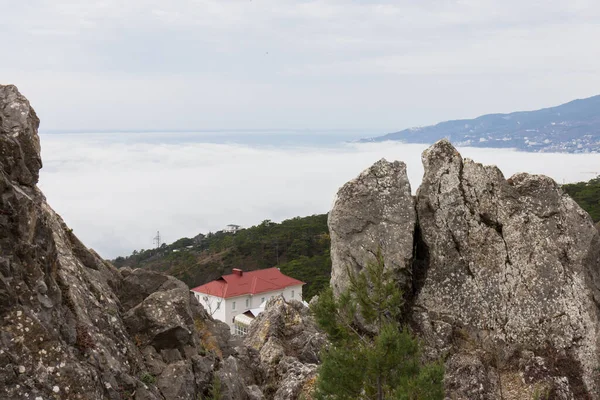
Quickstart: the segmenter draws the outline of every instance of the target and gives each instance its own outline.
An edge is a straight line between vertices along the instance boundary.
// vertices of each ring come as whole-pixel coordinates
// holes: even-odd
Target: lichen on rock
[[[520,371],[523,351],[530,351],[543,358],[552,366],[544,380],[564,377],[568,379],[574,396],[579,399],[590,395],[598,390],[597,366],[600,359],[598,310],[600,261],[598,232],[587,214],[548,177],[525,174],[518,174],[507,180],[496,166],[485,166],[462,158],[448,141],[440,141],[423,153],[425,174],[417,195],[417,207],[422,243],[427,247],[428,255],[426,276],[415,302],[415,322],[440,321],[460,330],[485,351],[482,357],[494,357],[499,381],[495,384],[498,391],[503,371]],[[469,352],[462,345],[455,346],[448,353]],[[441,349],[434,336],[427,336],[433,349]],[[570,361],[558,364],[549,359],[554,352],[558,358]],[[450,336],[441,341],[447,354]],[[421,326],[427,332],[429,326]]]
[[[413,234],[415,229],[416,215],[412,194],[406,171],[406,165],[402,162],[389,162],[382,159],[363,172],[356,178],[345,184],[338,192],[332,209],[329,214],[328,222],[331,238],[331,247],[332,269],[331,283],[334,293],[338,294],[349,287],[349,278],[347,273],[359,273],[367,263],[375,261],[376,254],[380,250],[386,263],[386,267],[393,271],[396,278],[403,291],[407,294],[411,292],[412,278]]]
[[[207,391],[220,358],[213,352],[205,352],[194,321],[202,321],[225,353],[230,352],[228,341],[228,328],[210,318],[182,282],[170,277],[146,271],[119,271],[83,245],[48,204],[36,185],[41,167],[40,146],[37,130],[40,122],[29,103],[14,86],[0,86],[0,399],[44,398],[93,399],[143,399],[184,398],[195,399]],[[196,372],[203,368],[204,380]]]
[[[14,86],[0,86],[0,399],[129,399],[142,400],[207,398],[218,384],[222,400],[245,400],[269,398],[288,399],[305,389],[304,382],[315,375],[319,348],[325,338],[315,328],[306,308],[302,304],[272,302],[256,325],[267,345],[262,353],[231,339],[228,325],[211,318],[182,281],[163,274],[146,270],[117,269],[83,244],[51,208],[36,185],[41,165],[38,131],[39,121],[29,103]]]
[[[318,329],[309,309],[300,302],[293,300],[287,301],[281,296],[270,299],[266,304],[265,311],[258,315],[251,325],[244,344],[257,352],[261,370],[264,375],[262,386],[266,396],[279,400],[298,398],[315,379],[320,353],[327,340],[325,334]]]
[[[599,330],[600,270],[600,237],[589,216],[549,177],[520,173],[506,180],[498,167],[483,165],[466,159],[446,140],[441,140],[423,152],[424,178],[413,202],[403,164],[380,161],[341,188],[330,214],[333,268],[331,282],[338,293],[348,286],[346,268],[356,274],[369,263],[376,248],[381,248],[385,265],[406,281],[398,280],[408,298],[404,318],[423,341],[425,358],[431,360],[442,358],[446,363],[446,389],[448,398],[467,399],[530,398],[541,391],[557,398],[599,398],[600,389],[597,369],[600,364]]]

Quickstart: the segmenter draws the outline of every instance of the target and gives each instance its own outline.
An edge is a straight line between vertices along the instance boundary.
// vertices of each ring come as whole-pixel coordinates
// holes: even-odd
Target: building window
[[[236,303],[235,300],[232,304],[232,310],[236,310]]]
[[[246,335],[248,331],[248,327],[245,325],[239,323],[235,323],[234,326],[234,335],[240,336],[244,336]]]
[[[294,290],[292,290],[291,293],[291,298],[294,298],[295,292],[294,294]]]
[[[249,306],[249,300],[247,297],[246,302],[246,304],[245,305],[247,309]]]

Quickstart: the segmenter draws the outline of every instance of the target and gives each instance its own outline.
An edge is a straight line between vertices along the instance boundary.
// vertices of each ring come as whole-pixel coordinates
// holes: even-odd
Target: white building
[[[232,334],[242,335],[246,333],[247,326],[256,315],[262,311],[265,302],[272,297],[281,295],[287,300],[295,300],[302,301],[302,287],[305,283],[285,275],[276,268],[269,268],[261,270],[245,272],[239,269],[234,269],[232,274],[222,276],[218,279],[195,288],[191,290],[199,301],[212,317],[226,323],[230,326]]]
[[[223,232],[230,233],[236,233],[243,228],[240,225],[230,224],[223,229]]]

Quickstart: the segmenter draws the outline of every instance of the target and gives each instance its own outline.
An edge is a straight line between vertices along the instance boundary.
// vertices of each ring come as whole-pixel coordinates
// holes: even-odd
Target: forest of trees
[[[331,271],[331,261],[329,253],[330,243],[327,224],[327,214],[304,217],[297,217],[277,223],[267,220],[258,225],[234,233],[219,232],[199,235],[195,238],[182,238],[169,245],[163,244],[160,248],[135,251],[129,257],[119,257],[111,261],[118,267],[146,268],[168,273],[182,280],[191,287],[203,284],[230,272],[234,267],[247,271],[277,266],[284,273],[307,283],[303,289],[304,298],[308,300],[328,285]]]
[[[160,248],[135,251],[129,256],[117,258],[111,262],[118,267],[147,268],[168,273],[182,280],[192,288],[215,279],[224,274],[231,273],[232,268],[240,268],[247,271],[277,266],[284,273],[307,283],[303,290],[304,298],[308,300],[328,286],[331,271],[330,240],[327,224],[327,213],[305,217],[297,217],[277,223],[267,220],[258,225],[241,230],[234,234],[221,231],[216,233],[200,234],[194,238],[182,238],[168,245],[163,243]],[[563,185],[562,188],[585,210],[590,214],[595,223],[600,221],[600,176],[589,181]]]
[[[562,185],[563,190],[567,193],[586,211],[590,214],[594,222],[600,221],[600,176],[585,182],[581,182],[570,184],[566,184]]]

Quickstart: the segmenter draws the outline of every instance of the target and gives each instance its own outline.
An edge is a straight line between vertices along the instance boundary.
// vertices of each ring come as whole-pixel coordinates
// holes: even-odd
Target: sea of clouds
[[[245,140],[241,145],[225,139],[221,144],[201,134],[181,134],[88,133],[84,134],[41,134],[43,166],[39,184],[50,204],[65,220],[83,242],[106,258],[128,255],[135,249],[153,247],[153,238],[159,230],[164,242],[170,243],[179,238],[222,229],[227,224],[251,226],[268,219],[278,222],[288,218],[328,212],[339,187],[381,158],[405,161],[414,193],[422,178],[421,152],[428,146],[393,142],[361,144],[319,138],[312,143],[268,145],[269,140]],[[460,148],[462,155],[482,163],[497,165],[507,177],[517,172],[525,172],[548,175],[560,183],[587,180],[599,174],[600,154],[548,154],[519,152],[507,149]]]

